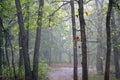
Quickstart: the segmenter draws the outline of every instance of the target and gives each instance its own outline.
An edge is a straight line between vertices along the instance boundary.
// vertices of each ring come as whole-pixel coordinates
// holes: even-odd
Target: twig
[[[89,0],[85,2],[82,3],[86,4],[90,2],[91,1],[93,0]]]
[[[48,16],[52,16],[65,5],[69,3],[70,3],[70,1],[65,3],[64,2],[61,6],[57,7],[59,8],[57,9],[51,14]]]
[[[69,1],[53,1],[50,3],[62,2],[71,2]]]

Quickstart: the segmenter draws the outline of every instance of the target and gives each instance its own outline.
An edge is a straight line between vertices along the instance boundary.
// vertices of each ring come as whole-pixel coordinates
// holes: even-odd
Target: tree
[[[23,17],[22,12],[20,1],[21,0],[15,0],[16,7],[18,20],[19,27],[20,31],[21,41],[21,45],[23,53],[24,60],[25,70],[25,80],[32,80],[32,77],[30,65],[30,61],[28,52],[28,48],[27,45],[28,47],[27,42],[27,33],[24,27]]]
[[[111,15],[113,4],[113,0],[109,0],[108,9],[106,19],[106,28],[107,42],[107,47],[106,60],[105,71],[104,80],[109,80],[110,64],[110,60],[111,52],[111,35],[110,22]]]
[[[0,77],[2,75],[2,71],[3,59],[3,50],[4,52],[3,47],[3,24],[1,16],[0,18]]]
[[[28,50],[27,48],[28,51],[27,51],[29,54],[29,13],[30,15],[29,11],[29,7],[30,1],[28,0],[25,5],[25,15],[26,13],[25,18],[26,22],[25,20],[26,25],[25,28],[26,26],[27,38],[26,36],[27,42],[27,46]],[[19,52],[19,68],[23,66],[23,52],[21,48],[22,45],[21,40],[20,31],[19,33],[19,40],[18,38],[19,44],[19,49],[20,47]]]
[[[97,31],[98,33],[97,40],[99,43],[97,45],[97,61],[96,59],[97,63],[96,65],[97,71],[97,73],[101,75],[102,73],[103,75],[103,61],[102,56],[103,58],[102,53],[103,55],[102,51],[103,53],[102,48],[103,48],[102,43],[102,21],[101,23],[102,20],[100,16],[99,1],[100,0],[95,0],[97,12]],[[103,6],[101,5],[100,5],[101,8]]]
[[[86,39],[85,26],[84,14],[83,1],[84,0],[80,0],[78,1],[79,9],[78,8],[79,16],[80,25],[81,37],[81,44],[82,48],[81,46],[82,50],[82,80],[88,80],[88,75],[87,62],[87,50]]]
[[[76,28],[75,17],[75,13],[74,4],[74,0],[71,0],[71,12],[72,22],[72,26],[73,40],[73,52],[74,56],[73,54],[74,62],[74,73],[73,71],[74,75],[74,80],[78,80],[78,73],[77,68],[78,64],[77,53],[77,45],[76,32]],[[70,53],[69,52],[69,54],[70,54]]]
[[[24,62],[23,61],[23,49],[21,49],[22,47],[21,39],[21,35],[19,31],[19,40],[18,38],[19,45],[19,49],[20,47],[19,52],[19,68],[21,68],[22,67]]]
[[[116,11],[112,10],[112,16],[111,14],[112,18],[111,21],[112,33],[114,33],[114,35],[112,35],[113,51],[114,57],[115,73],[117,79],[119,79],[120,77],[120,72],[119,59],[119,55],[118,44],[118,40],[117,36],[118,34],[116,30],[117,30],[117,27],[115,21],[115,12]]]
[[[44,0],[38,0],[39,3],[38,16],[37,24],[38,26],[36,30],[37,33],[36,34],[35,46],[34,50],[34,54],[33,67],[33,78],[34,80],[38,80],[38,70],[39,56],[40,43],[41,37],[41,33],[42,23],[43,9],[44,4]]]

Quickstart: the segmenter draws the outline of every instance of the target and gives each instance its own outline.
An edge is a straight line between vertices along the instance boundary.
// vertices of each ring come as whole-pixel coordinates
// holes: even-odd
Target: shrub
[[[48,65],[43,62],[42,61],[39,65],[38,74],[40,79],[43,80],[48,80],[47,74],[50,69],[50,67],[48,67]]]

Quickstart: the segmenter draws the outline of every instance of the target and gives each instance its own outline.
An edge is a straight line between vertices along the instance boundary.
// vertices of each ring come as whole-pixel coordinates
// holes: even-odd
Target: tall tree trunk
[[[15,0],[16,8],[17,10],[18,22],[20,30],[21,40],[23,52],[24,61],[25,69],[25,80],[33,80],[32,77],[30,65],[30,61],[28,51],[27,38],[27,33],[24,27],[23,17],[22,12],[21,5],[20,4],[20,0]]]
[[[8,40],[7,33],[8,32],[4,31],[5,39],[5,49],[6,59],[6,63],[9,68],[9,72],[10,70],[10,66],[9,57],[8,53],[9,55],[8,47],[9,43],[8,45]]]
[[[3,47],[3,28],[2,30],[3,24],[1,16],[0,19],[0,77],[2,74],[2,69],[3,57],[3,53],[4,51],[2,47]]]
[[[48,65],[51,66],[51,50],[52,48],[50,46],[49,51],[48,61]]]
[[[17,76],[16,75],[15,62],[13,61],[15,61],[14,57],[14,53],[12,44],[10,38],[9,32],[5,33],[8,35],[6,35],[8,38],[8,40],[11,51],[12,55],[12,65],[14,77],[14,80],[16,80]]]
[[[34,80],[38,80],[38,71],[39,57],[39,53],[40,45],[41,35],[42,21],[43,12],[44,0],[38,0],[39,3],[38,16],[37,24],[38,26],[36,30],[36,37],[35,44],[34,53],[33,66],[33,78]]]
[[[120,71],[119,60],[119,56],[118,45],[118,41],[116,32],[117,28],[115,22],[115,14],[114,10],[112,10],[112,13],[111,17],[112,15],[111,24],[112,30],[114,34],[115,35],[112,35],[113,48],[114,58],[115,72],[116,78],[119,79],[120,77]]]
[[[87,62],[87,50],[86,39],[85,26],[84,13],[83,0],[79,0],[78,2],[79,8],[78,10],[79,14],[80,27],[81,35],[81,44],[82,48],[81,46],[82,50],[82,80],[88,80],[88,75]]]
[[[62,54],[61,50],[63,49],[59,48],[58,55],[59,64],[60,63],[62,63]],[[60,31],[60,35],[59,39],[60,37],[59,42],[62,43],[62,34],[61,36],[62,33]],[[63,45],[60,46],[63,47]],[[52,38],[51,37],[51,39],[52,39]]]
[[[29,54],[29,2],[30,4],[29,0],[28,1],[25,6],[26,12],[27,15],[25,17],[27,25],[26,26],[27,38],[27,45],[28,51],[27,51]],[[21,48],[22,44],[21,46],[21,37],[19,32],[19,49],[20,47],[19,52],[19,68],[23,66],[23,52]]]
[[[105,71],[104,80],[109,80],[110,64],[110,60],[111,52],[111,35],[110,22],[111,15],[113,3],[112,4],[112,0],[109,0],[108,11],[107,10],[106,23],[106,28],[107,42],[107,49],[106,60]]]
[[[52,29],[50,25],[51,19],[49,21],[49,26],[50,28],[48,30],[48,37],[49,35],[48,39],[49,37],[49,43],[51,43],[52,39]],[[48,61],[47,59],[48,62],[49,67],[51,64],[51,51],[52,47],[50,46],[49,45],[48,52]]]
[[[27,15],[25,17],[27,25],[24,27],[26,27],[27,37],[26,36],[27,40],[27,49],[28,51],[27,52],[29,53],[29,2],[30,4],[29,0],[28,1],[25,6],[26,12]],[[22,65],[23,67],[23,53],[22,49],[20,49],[19,50],[19,69]],[[21,46],[21,37],[19,32],[19,47],[21,48],[22,44]]]
[[[24,27],[26,27],[26,32],[27,34],[26,33],[27,45],[27,51],[29,54],[29,25],[30,27],[29,22],[29,14],[30,16],[29,10],[29,6],[30,2],[29,1],[31,0],[28,0],[27,4],[25,5],[26,9],[26,14],[27,14],[25,18],[26,18],[26,23],[28,24]]]
[[[102,24],[101,20],[102,22],[100,15],[99,7],[98,4],[99,6],[98,2],[100,1],[96,0],[95,0],[97,12],[97,31],[98,33],[97,40],[99,43],[97,45],[97,58],[96,62],[97,60],[96,64],[97,63],[96,67],[97,69],[97,73],[100,75],[104,74],[103,73],[103,61],[102,56],[103,58],[102,53]]]
[[[78,65],[77,52],[77,40],[75,40],[76,34],[76,28],[75,17],[75,13],[74,4],[74,0],[71,0],[71,14],[72,20],[72,24],[73,38],[73,52],[74,56],[73,54],[74,62],[74,71],[73,72],[74,76],[74,80],[78,80],[78,70],[77,69]]]
[[[23,56],[23,49],[21,48],[22,46],[21,39],[21,35],[19,31],[19,49],[20,47],[19,52],[19,69],[22,67],[24,62],[22,61],[24,61]],[[21,70],[20,69],[20,71],[21,71]]]

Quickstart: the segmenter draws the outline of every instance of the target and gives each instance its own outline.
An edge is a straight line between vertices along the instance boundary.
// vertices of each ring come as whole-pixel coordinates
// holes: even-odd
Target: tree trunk
[[[112,0],[109,0],[108,11],[107,10],[106,23],[106,28],[107,42],[107,49],[106,60],[105,71],[104,80],[109,80],[110,64],[110,60],[111,52],[111,35],[110,22],[111,15],[112,9],[113,3],[112,5]]]
[[[73,76],[74,80],[78,80],[78,70],[77,69],[78,65],[77,52],[77,41],[75,40],[76,34],[76,28],[75,17],[75,13],[74,4],[74,0],[71,0],[71,14],[72,20],[72,24],[73,38],[73,52],[74,56],[73,54],[74,62],[74,71],[73,72],[74,76],[73,74],[74,78]]]
[[[114,46],[113,49],[114,55],[114,59],[115,71],[115,75],[117,79],[120,79],[120,70],[119,61],[119,57],[118,53],[119,55],[118,48]]]
[[[3,57],[3,53],[4,51],[2,47],[3,47],[3,28],[2,30],[3,24],[1,16],[0,19],[0,76],[2,76],[2,69]]]
[[[102,75],[103,73],[103,61],[102,48],[102,22],[101,21],[103,20],[101,20],[99,8],[98,3],[100,1],[96,0],[95,0],[96,6],[97,11],[98,9],[97,14],[97,31],[98,33],[97,40],[99,43],[97,45],[97,61],[96,59],[97,63],[96,61],[97,65],[96,66],[98,75]]]
[[[28,51],[27,51],[29,54],[29,2],[27,2],[26,6],[25,4],[26,14],[27,14],[25,18],[26,20],[27,25],[26,26],[27,38],[27,45]],[[21,46],[21,36],[19,32],[19,49],[20,47],[19,52],[19,68],[23,66],[23,52],[21,48],[22,44]]]
[[[114,34],[115,35],[112,35],[113,48],[114,58],[115,72],[116,78],[119,79],[120,77],[120,70],[119,61],[119,57],[118,44],[118,40],[116,32],[117,27],[116,26],[115,21],[115,17],[114,10],[112,10],[112,14],[111,17],[112,15],[111,24],[112,30]]]
[[[82,50],[82,80],[88,80],[88,75],[87,62],[87,50],[86,39],[85,26],[84,14],[83,1],[84,0],[80,0],[78,1],[79,9],[78,8],[79,16],[80,25],[81,35],[81,44],[82,48],[81,46]]]
[[[48,37],[49,35],[48,39],[49,37],[49,43],[53,42],[52,41],[52,30],[51,25],[50,27],[51,18],[49,21],[49,26],[50,28],[46,31],[48,31]],[[48,51],[48,64],[50,67],[51,63],[51,52],[52,46],[49,46]],[[61,61],[61,60],[60,59],[60,61]]]
[[[6,60],[6,64],[9,68],[10,71],[10,66],[9,57],[8,53],[9,55],[8,48],[8,41],[7,34],[8,33],[4,32],[5,36],[5,50]]]
[[[20,0],[15,0],[16,7],[17,11],[18,22],[20,30],[21,39],[21,43],[23,51],[23,55],[25,68],[25,80],[33,80],[32,77],[30,65],[30,61],[28,51],[27,38],[27,33],[24,27],[23,17],[22,12],[21,5],[20,4]]]
[[[27,14],[25,18],[26,18],[26,23],[28,24],[24,27],[26,27],[26,31],[27,35],[26,33],[27,44],[26,42],[27,46],[27,51],[29,54],[29,25],[30,27],[29,22],[29,13],[30,15],[29,11],[29,7],[30,1],[29,3],[30,0],[27,1],[29,2],[25,5],[26,7],[26,14]]]
[[[19,69],[22,67],[24,62],[22,61],[24,61],[23,56],[23,49],[21,48],[22,46],[20,32],[19,34],[19,49],[20,47],[19,52]],[[21,71],[21,70],[20,69],[20,71]]]
[[[39,53],[40,45],[41,35],[42,21],[43,11],[42,11],[44,4],[44,0],[38,0],[39,2],[38,16],[37,24],[38,26],[36,30],[36,37],[35,44],[34,53],[33,66],[33,78],[34,80],[38,80],[38,71],[39,57]]]
[[[48,65],[51,66],[51,48],[49,48],[49,52],[48,61]]]
[[[61,62],[62,64],[62,54],[61,50],[63,49],[59,48],[58,55],[59,60],[58,58],[60,64]],[[59,39],[60,37],[59,42],[62,43],[62,34],[61,36],[62,33],[60,31],[60,35]],[[60,46],[63,47],[63,45]],[[52,38],[51,37],[51,39],[52,39]]]
[[[13,70],[14,80],[18,79],[17,78],[16,73],[15,62],[13,61],[15,61],[14,57],[14,53],[13,48],[10,37],[9,32],[6,32],[7,39],[6,42],[8,40],[11,51],[12,55],[12,66]]]

